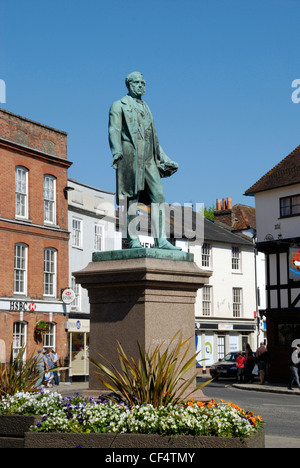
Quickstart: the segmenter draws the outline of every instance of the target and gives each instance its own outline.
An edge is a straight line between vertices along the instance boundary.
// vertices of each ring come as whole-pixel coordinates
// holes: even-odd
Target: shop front
[[[89,374],[89,344],[90,322],[88,319],[68,319],[69,345],[69,360],[70,358],[69,367],[69,374],[70,380],[82,380],[87,381]]]
[[[251,324],[216,323],[207,323],[195,322],[196,353],[198,351],[197,360],[197,367],[201,373],[208,373],[211,365],[223,359],[226,354],[233,352],[237,352],[240,350],[245,350],[245,346],[248,342],[255,352],[255,346],[256,342],[255,325]]]

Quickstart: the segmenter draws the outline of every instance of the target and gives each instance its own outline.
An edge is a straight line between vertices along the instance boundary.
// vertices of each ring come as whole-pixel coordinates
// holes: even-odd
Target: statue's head
[[[139,72],[132,72],[126,77],[125,82],[127,88],[131,96],[137,98],[141,98],[142,95],[145,94],[145,87],[146,83],[144,79],[142,74]]]

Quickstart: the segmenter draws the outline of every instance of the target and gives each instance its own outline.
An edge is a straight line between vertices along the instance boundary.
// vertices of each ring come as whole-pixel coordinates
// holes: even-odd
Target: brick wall
[[[18,115],[13,114],[0,108],[0,137],[5,139],[27,147],[32,148],[45,153],[55,155],[61,158],[67,159],[67,133],[47,126]]]
[[[216,223],[220,223],[230,226],[228,227],[233,227],[234,223],[234,212],[231,210],[223,210],[219,211],[216,211],[214,212],[215,220]]]
[[[42,320],[49,321],[49,314],[26,312],[23,315],[23,320],[27,325],[27,334],[26,357],[28,358],[36,354],[38,348],[43,347],[41,341],[36,341],[34,335],[34,330],[37,323]],[[60,361],[60,365],[63,366],[68,362],[68,334],[65,328],[66,317],[61,314],[53,314],[52,321],[55,325],[56,335],[56,350]],[[0,339],[4,341],[5,347],[6,361],[8,362],[10,356],[14,323],[20,320],[20,315],[18,312],[2,311],[0,314],[0,325],[1,335]]]
[[[5,297],[12,297],[14,293],[14,252],[16,243],[25,243],[28,247],[28,257],[27,296],[33,299],[43,299],[44,295],[44,248],[54,248],[57,252],[57,273],[56,278],[57,294],[60,298],[60,290],[69,287],[68,270],[68,235],[66,234],[64,238],[52,236],[40,235],[37,229],[27,230],[23,227],[16,229],[4,222],[0,222],[0,254],[1,258],[0,279],[0,296]]]
[[[57,225],[62,229],[68,229],[68,210],[67,199],[63,190],[67,185],[67,175],[68,177],[67,167],[56,165],[53,161],[46,162],[37,158],[29,157],[16,152],[14,147],[7,149],[0,146],[1,168],[0,201],[0,217],[15,220],[15,166],[21,166],[28,170],[29,204],[29,219],[33,224],[44,225],[44,212],[43,195],[44,175],[51,175],[56,178],[56,205]]]
[[[9,356],[12,343],[14,322],[22,321],[27,324],[27,357],[34,353],[41,344],[34,341],[34,328],[36,323],[42,320],[56,324],[56,347],[63,364],[68,355],[68,335],[65,329],[66,315],[54,312],[63,306],[58,301],[62,289],[69,287],[68,206],[66,194],[64,190],[67,185],[69,163],[67,159],[67,134],[0,109],[0,154],[1,162],[0,185],[0,256],[1,260],[0,277],[0,300],[2,304],[0,311],[0,339],[5,342],[7,359]],[[16,243],[23,243],[28,247],[27,284],[27,295],[14,295],[14,256]],[[28,219],[16,218],[15,207],[15,166],[23,166],[28,172]],[[56,252],[57,265],[56,276],[56,297],[50,298],[44,297],[44,248],[53,248]],[[50,226],[44,223],[44,178],[46,174],[56,178],[56,226]],[[43,301],[45,312],[24,310],[23,312],[9,310],[9,303],[11,299],[28,303],[35,300]],[[51,308],[51,299],[55,304],[54,311]]]

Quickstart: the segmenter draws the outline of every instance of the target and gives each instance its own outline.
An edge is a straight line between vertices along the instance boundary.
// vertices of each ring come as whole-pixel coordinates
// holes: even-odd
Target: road
[[[219,402],[221,398],[227,402],[230,401],[247,410],[253,411],[255,415],[260,414],[265,423],[266,445],[267,448],[300,448],[300,395],[286,395],[270,393],[265,393],[238,389],[231,386],[233,381],[220,379],[206,386],[203,390],[204,394],[210,398],[214,398]]]

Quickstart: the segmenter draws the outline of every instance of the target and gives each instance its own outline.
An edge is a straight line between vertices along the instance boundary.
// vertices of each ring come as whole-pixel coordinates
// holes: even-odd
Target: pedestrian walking
[[[59,378],[57,369],[58,365],[58,356],[55,350],[53,349],[52,351],[53,367],[54,382],[56,386],[59,386]]]
[[[295,382],[297,386],[300,391],[299,371],[298,373],[299,361],[299,359],[300,345],[296,345],[296,347],[292,349],[291,360],[290,369],[291,375],[288,387],[289,390],[293,390],[293,386]]]
[[[39,377],[36,383],[36,387],[38,388],[42,385],[44,378],[44,374],[46,367],[46,363],[47,365],[46,359],[43,353],[43,349],[39,348],[37,352],[37,354],[34,359],[34,370],[35,372]]]
[[[268,362],[268,352],[263,342],[261,342],[259,347],[256,352],[256,361],[258,365],[260,378],[260,385],[264,385],[265,381],[266,373]]]
[[[237,377],[238,383],[242,383],[244,382],[245,372],[245,362],[246,360],[244,356],[243,355],[242,351],[239,351],[238,353],[238,357],[236,358],[237,372]]]
[[[249,344],[250,343],[247,343],[245,348],[246,352],[245,372],[245,381],[249,383],[253,383],[254,379],[253,373],[252,373],[254,368],[255,362],[254,356],[251,348]]]
[[[54,377],[53,370],[52,370],[54,366],[53,362],[53,358],[52,354],[51,349],[47,348],[45,356],[46,360],[46,369],[47,371],[45,375],[46,386],[49,387],[53,385]]]

